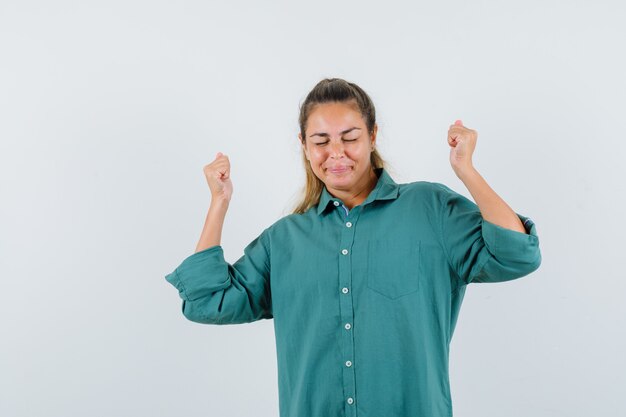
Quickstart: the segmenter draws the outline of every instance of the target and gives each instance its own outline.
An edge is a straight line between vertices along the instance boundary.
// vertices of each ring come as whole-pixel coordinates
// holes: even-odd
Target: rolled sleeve
[[[182,299],[188,301],[193,301],[209,295],[230,285],[230,281],[228,273],[228,265],[224,258],[223,250],[221,246],[214,246],[192,254],[184,259],[180,266],[164,278],[176,288],[177,288]]]
[[[188,256],[173,272],[165,276],[166,280],[177,289],[182,300],[182,313],[191,321],[209,324],[230,324],[251,322],[260,319],[273,317],[271,302],[270,277],[270,263],[269,238],[266,229],[244,248],[244,254],[233,264],[228,263],[224,258],[222,246],[213,246]]]
[[[482,234],[487,250],[491,256],[486,257],[482,266],[474,276],[470,278],[470,282],[501,282],[523,277],[538,269],[541,263],[541,253],[539,247],[539,241],[535,224],[528,218],[516,213],[524,225],[526,233],[504,228],[483,219],[482,228]]]
[[[462,285],[474,282],[500,282],[522,277],[536,270],[541,262],[541,254],[539,248],[539,241],[535,224],[530,218],[516,213],[525,227],[526,233],[505,228],[485,220],[476,204],[445,186],[440,185],[444,191],[442,199],[441,226],[442,243],[452,269]]]
[[[523,224],[526,232],[524,233],[502,227],[483,219],[482,230],[482,235],[489,252],[499,259],[506,259],[523,263],[534,263],[540,260],[539,242],[535,224],[527,217],[516,213],[518,217]]]

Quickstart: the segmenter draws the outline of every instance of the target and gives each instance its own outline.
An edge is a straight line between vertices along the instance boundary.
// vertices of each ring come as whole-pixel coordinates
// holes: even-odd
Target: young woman
[[[222,227],[232,193],[229,157],[220,153],[204,170],[213,198],[196,252],[188,257],[166,279],[179,290],[183,314],[191,321],[210,324],[233,324],[273,318],[276,338],[280,416],[285,417],[322,417],[355,416],[363,417],[452,416],[448,368],[449,346],[467,284],[474,282],[501,282],[525,276],[540,267],[541,259],[536,230],[531,220],[514,212],[489,186],[474,167],[471,160],[478,134],[458,121],[448,129],[451,167],[473,196],[476,204],[444,185],[426,181],[398,184],[391,178],[376,147],[375,105],[358,85],[336,78],[319,81],[301,106],[299,135],[306,178],[303,198],[293,212],[268,227],[244,249],[244,254],[233,264],[226,262],[220,243]]]

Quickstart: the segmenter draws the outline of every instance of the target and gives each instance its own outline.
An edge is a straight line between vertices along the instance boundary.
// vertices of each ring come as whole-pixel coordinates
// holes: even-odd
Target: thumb
[[[463,126],[463,124],[461,120],[459,119],[460,120],[456,120],[454,124],[457,125]]]
[[[216,158],[217,158],[223,155],[221,152],[219,152],[216,154]]]

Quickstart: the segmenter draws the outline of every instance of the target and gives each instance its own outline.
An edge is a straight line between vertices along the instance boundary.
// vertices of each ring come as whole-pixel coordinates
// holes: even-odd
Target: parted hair
[[[300,106],[299,125],[303,145],[306,143],[306,126],[309,117],[317,105],[332,102],[340,102],[354,105],[355,109],[361,113],[370,136],[372,135],[376,121],[375,106],[367,93],[356,84],[340,78],[325,78],[318,82],[308,94]],[[324,185],[324,183],[314,174],[303,148],[301,153],[306,175],[305,184],[302,189],[300,199],[292,213],[299,214],[306,212],[309,208],[318,204]],[[380,168],[386,168],[386,163],[376,148],[370,154],[370,161],[373,169]]]

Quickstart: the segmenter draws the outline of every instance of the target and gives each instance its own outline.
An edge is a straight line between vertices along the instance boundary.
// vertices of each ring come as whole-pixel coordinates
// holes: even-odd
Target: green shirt
[[[378,183],[363,203],[349,210],[324,187],[319,204],[302,213],[286,215],[261,232],[244,250],[244,254],[233,264],[226,262],[221,246],[212,246],[189,256],[165,279],[177,288],[182,299],[182,314],[191,321],[209,324],[233,324],[273,318],[276,342],[280,417],[451,417],[452,411],[448,369],[449,347],[467,284],[474,282],[501,282],[525,276],[540,267],[541,258],[535,226],[531,220],[518,214],[528,233],[506,229],[484,220],[476,204],[442,184],[422,181],[398,185],[383,168],[378,168]]]

